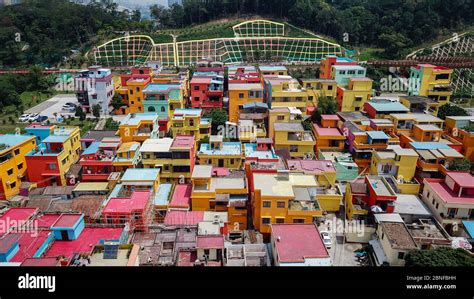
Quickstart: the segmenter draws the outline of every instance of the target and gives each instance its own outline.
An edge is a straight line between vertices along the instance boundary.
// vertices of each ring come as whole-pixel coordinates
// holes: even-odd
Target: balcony
[[[314,142],[315,140],[311,131],[305,131],[303,132],[290,132],[289,131],[287,140],[289,141],[308,142]]]
[[[353,144],[356,149],[361,150],[380,149],[385,149],[387,148],[387,144],[385,143],[376,143],[370,144],[354,141],[353,140]]]

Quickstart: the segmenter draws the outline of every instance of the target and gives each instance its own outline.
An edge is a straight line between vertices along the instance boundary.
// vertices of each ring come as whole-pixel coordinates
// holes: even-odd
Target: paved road
[[[76,96],[71,94],[60,94],[62,95],[57,95],[25,111],[25,113],[38,113],[47,117],[52,120],[55,118],[54,115],[55,111],[59,115],[63,115],[65,116],[70,115],[74,115],[74,114],[61,109],[65,103],[70,102],[78,104]]]

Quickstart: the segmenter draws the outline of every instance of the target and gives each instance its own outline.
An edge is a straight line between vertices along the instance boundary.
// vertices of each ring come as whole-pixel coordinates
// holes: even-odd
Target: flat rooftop
[[[410,111],[407,107],[402,104],[398,102],[367,102],[367,105],[371,106],[378,112],[408,112]]]
[[[159,116],[155,113],[131,113],[126,116],[120,123],[120,125],[137,125],[141,123],[139,122],[146,121],[151,121],[156,122]]]
[[[303,262],[308,258],[328,258],[329,254],[322,240],[319,232],[317,228],[314,224],[272,224],[271,229],[272,237],[275,241],[275,248],[280,262]]]
[[[134,191],[130,198],[110,198],[108,202],[104,208],[102,214],[128,214],[134,211],[141,211],[145,209],[148,202],[150,198],[151,192],[149,191]]]
[[[239,142],[223,142],[220,148],[211,148],[211,144],[201,144],[201,146],[198,154],[201,154],[213,156],[214,155],[218,156],[222,155],[227,156],[240,156],[242,153],[242,144]]]
[[[159,169],[147,168],[148,169],[142,168],[128,168],[123,175],[121,179],[121,181],[153,181],[157,180],[160,172]]]
[[[173,142],[173,138],[169,138],[165,137],[166,138],[152,139],[150,138],[145,140],[141,146],[139,151],[143,153],[144,152],[169,152],[171,145]]]
[[[261,196],[271,196],[292,197],[296,196],[294,192],[293,187],[317,187],[318,185],[314,176],[315,175],[310,175],[295,173],[253,173],[254,183],[255,189],[261,189]]]
[[[318,136],[332,136],[343,137],[343,135],[338,128],[326,128],[322,127],[315,123],[313,126],[314,130]]]
[[[74,227],[81,218],[83,218],[83,214],[61,214],[61,215],[57,220],[52,226],[52,228],[70,228]]]
[[[391,247],[395,249],[412,250],[418,249],[418,248],[414,240],[410,234],[404,223],[398,222],[381,222],[380,224],[391,245]]]
[[[397,194],[397,199],[394,203],[394,213],[403,214],[413,215],[428,216],[432,215],[430,211],[416,195],[408,194]]]
[[[287,160],[288,168],[291,170],[299,170],[304,171],[305,174],[319,175],[328,172],[337,172],[331,160]]]

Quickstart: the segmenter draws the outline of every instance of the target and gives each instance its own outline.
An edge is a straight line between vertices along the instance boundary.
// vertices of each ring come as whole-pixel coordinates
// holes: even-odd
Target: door
[[[218,167],[224,167],[224,160],[223,159],[219,159],[218,162]]]
[[[67,231],[65,230],[61,230],[61,238],[63,241],[67,241],[69,240]]]

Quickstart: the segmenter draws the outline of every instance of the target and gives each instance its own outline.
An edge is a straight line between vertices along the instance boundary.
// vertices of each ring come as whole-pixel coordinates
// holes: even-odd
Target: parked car
[[[36,121],[39,122],[43,122],[49,119],[48,118],[48,117],[43,115],[39,115]]]
[[[24,114],[20,116],[19,119],[20,122],[27,122],[30,116],[30,114]]]
[[[64,110],[68,110],[77,108],[76,107],[76,105],[74,103],[68,102],[66,103],[62,106],[63,111]]]
[[[324,231],[320,232],[320,233],[323,240],[323,242],[328,250],[329,249],[332,247],[332,242],[329,232],[325,231]]]
[[[38,113],[33,113],[35,114],[31,114],[28,119],[28,121],[32,121],[33,122],[37,121],[37,119],[39,115]]]

